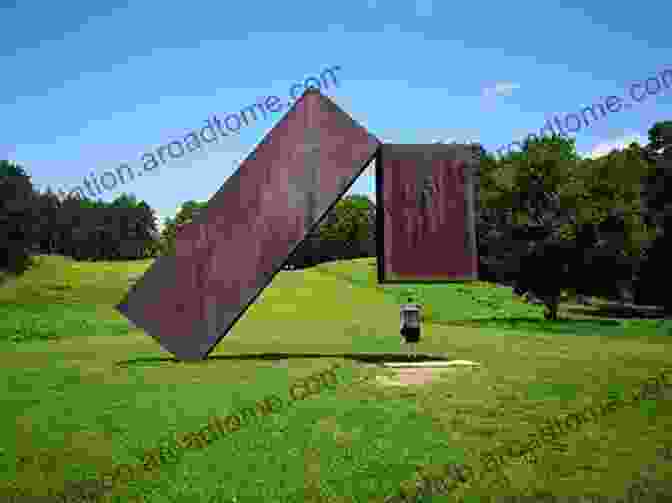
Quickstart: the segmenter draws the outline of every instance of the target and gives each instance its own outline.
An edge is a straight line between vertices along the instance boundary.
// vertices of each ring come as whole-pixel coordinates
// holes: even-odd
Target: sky
[[[141,156],[203,127],[209,117],[236,113],[260,99],[276,95],[289,103],[289,87],[336,66],[337,83],[320,90],[382,141],[398,143],[479,142],[490,152],[540,130],[547,120],[580,112],[585,107],[617,95],[633,105],[594,121],[572,135],[582,156],[595,156],[636,141],[645,146],[648,129],[657,121],[672,120],[672,40],[668,37],[672,3],[660,2],[654,6],[594,1],[565,0],[563,8],[553,2],[520,1],[500,3],[410,1],[268,2],[222,2],[187,4],[148,0],[132,3],[118,1],[30,3],[0,0],[0,157],[23,165],[37,188],[68,192],[88,178],[117,169],[125,163],[136,171],[142,167]],[[168,159],[163,166],[97,196],[109,202],[123,192],[132,193],[156,209],[160,220],[172,216],[185,200],[208,200],[289,108],[176,159]],[[369,169],[349,192],[372,195],[376,187]],[[636,83],[639,103],[628,96]]]

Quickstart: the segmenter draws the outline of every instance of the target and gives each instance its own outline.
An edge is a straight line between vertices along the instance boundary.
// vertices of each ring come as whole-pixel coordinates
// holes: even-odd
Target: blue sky
[[[277,95],[285,100],[291,85],[332,66],[340,66],[338,86],[323,91],[381,140],[400,143],[429,143],[435,141],[480,141],[489,152],[538,130],[553,116],[576,112],[611,95],[627,97],[629,86],[672,68],[669,32],[672,4],[659,2],[653,10],[647,4],[563,1],[564,7],[526,0],[505,3],[408,1],[270,2],[227,2],[184,4],[146,0],[131,5],[121,1],[31,3],[0,0],[0,157],[21,163],[39,188],[69,191],[93,172],[114,171],[122,162],[138,169],[141,155],[203,126],[208,117],[238,112],[262,96]],[[207,200],[285,112],[241,129],[240,133],[186,155],[100,196],[104,201],[130,191],[156,208],[161,218],[173,215],[178,205],[188,199]],[[611,114],[574,134],[579,152],[587,156],[637,139],[644,145],[648,128],[656,121],[672,119],[672,85],[628,109]],[[370,193],[375,189],[372,176],[359,178],[351,192]]]

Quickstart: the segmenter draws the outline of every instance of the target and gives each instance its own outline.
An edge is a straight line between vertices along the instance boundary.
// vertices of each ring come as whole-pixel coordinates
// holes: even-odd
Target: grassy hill
[[[116,491],[122,502],[140,494],[147,503],[194,501],[230,502],[383,501],[421,465],[454,462],[478,464],[480,452],[514,441],[522,442],[545,418],[574,412],[614,391],[624,393],[672,363],[672,323],[668,320],[573,319],[567,314],[557,323],[544,321],[542,307],[523,304],[507,289],[483,283],[415,286],[411,289],[424,308],[422,352],[447,358],[479,361],[481,369],[448,371],[425,385],[388,386],[373,378],[359,384],[349,385],[362,372],[394,379],[399,376],[391,369],[365,364],[377,355],[402,353],[398,329],[399,307],[409,287],[376,285],[374,259],[328,263],[304,271],[282,271],[206,361],[186,364],[173,361],[172,356],[113,309],[131,283],[151,262],[79,263],[60,257],[41,257],[37,266],[18,279],[9,279],[0,286],[0,379],[3,411],[0,487],[19,486],[45,495],[47,488],[63,489],[64,480],[89,480],[121,463],[137,463],[143,452],[180,433],[198,431],[212,415],[226,416],[271,394],[285,397],[292,381],[340,363],[338,385],[199,450],[186,451],[179,463],[162,466],[158,473]],[[653,460],[656,447],[672,441],[670,400],[644,401],[640,407],[625,409],[567,436],[565,453],[543,448],[537,465],[515,465],[504,470],[512,495],[551,490],[555,494],[622,494],[635,473]],[[484,480],[458,493],[468,497],[492,491]],[[452,500],[437,495],[432,502]]]

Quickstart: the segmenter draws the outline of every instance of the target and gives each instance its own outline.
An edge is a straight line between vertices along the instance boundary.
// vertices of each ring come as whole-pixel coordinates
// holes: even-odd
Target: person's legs
[[[560,296],[551,294],[549,295],[545,295],[543,299],[545,306],[545,313],[544,315],[545,319],[554,321],[557,320],[557,315],[559,304]]]
[[[412,344],[413,349],[412,354],[414,359],[416,357],[417,343],[419,339],[419,328],[415,327],[414,326],[410,334],[410,340]]]

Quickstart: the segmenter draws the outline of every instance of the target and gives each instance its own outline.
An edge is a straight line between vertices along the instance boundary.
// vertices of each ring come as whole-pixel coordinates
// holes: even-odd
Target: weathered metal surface
[[[158,258],[139,282],[129,292],[117,309],[136,325],[142,328],[166,349],[182,360],[202,360],[228,332],[281,268],[288,257],[347,190],[374,157],[380,142],[329,99],[316,90],[307,90],[212,198],[207,208],[186,225],[176,240],[176,254]]]
[[[478,186],[477,163],[473,148],[468,145],[445,144],[413,145],[383,144],[380,150],[376,165],[377,200],[378,204],[377,223],[378,279],[380,283],[413,282],[438,282],[472,280],[477,279],[478,267],[475,227],[478,204]]]

